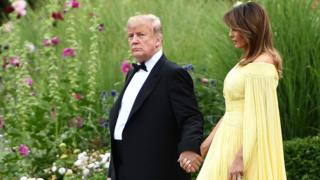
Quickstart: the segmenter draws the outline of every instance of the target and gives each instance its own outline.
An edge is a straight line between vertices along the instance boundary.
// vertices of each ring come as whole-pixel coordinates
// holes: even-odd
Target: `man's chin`
[[[138,54],[132,54],[132,55],[135,59],[137,62],[142,62],[146,59],[145,58],[143,55],[136,53]]]

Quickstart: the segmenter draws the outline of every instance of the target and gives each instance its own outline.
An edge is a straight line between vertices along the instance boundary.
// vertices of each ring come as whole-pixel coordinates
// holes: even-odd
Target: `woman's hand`
[[[204,157],[206,156],[211,145],[211,144],[216,132],[218,129],[222,121],[222,118],[221,118],[214,128],[212,130],[208,137],[203,141],[200,147],[201,154],[202,158],[206,158]]]
[[[244,174],[244,168],[242,152],[242,147],[237,154],[229,170],[228,179],[229,180],[237,180],[241,179],[241,178]]]
[[[202,143],[200,147],[201,155],[203,158],[207,155],[208,151],[209,150],[212,139],[210,140],[206,140],[203,142]]]

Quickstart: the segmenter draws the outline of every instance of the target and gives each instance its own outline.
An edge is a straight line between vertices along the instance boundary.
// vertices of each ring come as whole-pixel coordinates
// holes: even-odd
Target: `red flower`
[[[2,64],[3,69],[7,69],[6,68],[9,64],[8,60],[7,62],[7,57],[3,57],[3,66]]]
[[[54,20],[64,20],[64,19],[63,15],[59,12],[53,12],[52,14],[52,18],[54,18]]]
[[[14,10],[15,9],[11,6],[7,6],[6,8],[5,6],[4,12],[8,14],[13,12]]]
[[[1,115],[0,118],[0,129],[4,127],[4,119]]]
[[[80,100],[81,98],[81,94],[79,93],[74,93],[73,95],[76,100]]]
[[[60,41],[60,39],[56,36],[52,38],[51,41],[52,45],[58,45]]]

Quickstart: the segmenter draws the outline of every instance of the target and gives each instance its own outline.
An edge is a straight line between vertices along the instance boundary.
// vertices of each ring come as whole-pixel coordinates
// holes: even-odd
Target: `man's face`
[[[155,35],[152,29],[152,27],[150,23],[141,23],[130,26],[127,30],[128,36],[128,41],[131,51],[132,54],[138,62],[143,62],[151,58],[159,49],[161,41],[159,37]]]

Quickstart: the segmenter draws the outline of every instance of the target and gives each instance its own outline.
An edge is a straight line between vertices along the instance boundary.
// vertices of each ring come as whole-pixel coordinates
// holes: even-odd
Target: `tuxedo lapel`
[[[162,66],[165,62],[166,58],[165,55],[162,55],[162,56],[159,60],[155,65],[150,73],[149,77],[146,80],[140,91],[137,96],[130,113],[128,118],[128,122],[132,116],[141,106],[145,100],[151,93],[155,87],[157,83],[160,79],[160,71]]]

